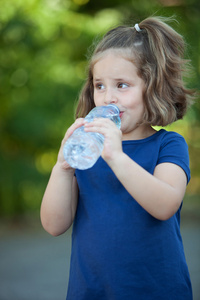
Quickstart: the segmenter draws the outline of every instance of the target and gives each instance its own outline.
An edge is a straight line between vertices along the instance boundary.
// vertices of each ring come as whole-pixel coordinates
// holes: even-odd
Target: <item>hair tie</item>
[[[138,24],[135,24],[134,28],[135,28],[137,32],[141,32],[142,31],[139,26]]]

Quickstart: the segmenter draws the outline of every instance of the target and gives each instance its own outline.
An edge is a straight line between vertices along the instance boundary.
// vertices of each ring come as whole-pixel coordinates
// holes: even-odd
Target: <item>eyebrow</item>
[[[119,81],[130,81],[130,79],[128,78],[114,78],[114,81],[118,82]],[[102,79],[98,78],[94,78],[93,76],[93,81],[100,82],[98,81],[102,81]]]

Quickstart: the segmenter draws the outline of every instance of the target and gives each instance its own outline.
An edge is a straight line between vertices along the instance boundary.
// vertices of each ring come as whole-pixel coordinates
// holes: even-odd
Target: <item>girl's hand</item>
[[[114,122],[106,118],[97,118],[92,122],[90,122],[84,121],[84,127],[85,131],[90,132],[97,132],[104,135],[105,140],[104,141],[104,147],[101,155],[104,160],[109,164],[110,163],[114,160],[117,159],[118,154],[122,152],[122,133],[120,129],[118,129]]]
[[[58,156],[57,163],[61,165],[61,168],[65,170],[70,169],[74,169],[70,167],[70,165],[65,161],[63,153],[64,144],[65,144],[67,140],[77,128],[83,126],[84,124],[84,118],[79,118],[70,126],[66,132],[64,137],[61,143],[61,146],[59,150]]]

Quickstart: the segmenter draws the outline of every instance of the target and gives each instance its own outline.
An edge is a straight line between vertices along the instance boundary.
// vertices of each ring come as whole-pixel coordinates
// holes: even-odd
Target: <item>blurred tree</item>
[[[179,22],[172,25],[186,38],[189,46],[187,56],[191,58],[194,66],[194,73],[187,83],[192,87],[199,88],[199,69],[200,53],[199,48],[200,18],[199,0],[143,0],[139,1],[129,0],[104,0],[100,1],[84,0],[9,0],[11,1],[1,0],[0,23],[0,128],[1,135],[0,152],[0,164],[1,168],[0,213],[4,215],[16,214],[39,209],[42,196],[52,167],[56,159],[61,140],[67,128],[73,121],[74,104],[85,76],[86,56],[88,47],[92,44],[94,37],[107,31],[110,27],[123,23],[133,24],[152,14],[168,16],[175,15]],[[198,102],[193,108],[187,118],[176,125],[179,131],[183,132],[189,144],[192,158],[192,169],[194,176],[194,181],[198,183],[200,168],[199,154],[200,136],[198,131],[200,111]],[[191,188],[191,193],[200,191],[196,183]]]

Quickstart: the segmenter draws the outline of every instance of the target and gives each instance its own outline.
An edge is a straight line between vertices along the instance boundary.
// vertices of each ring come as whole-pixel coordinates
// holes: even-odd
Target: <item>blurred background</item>
[[[111,27],[124,23],[133,25],[151,15],[174,16],[178,22],[170,23],[179,33],[183,35],[187,44],[186,58],[190,59],[193,69],[187,80],[187,86],[200,90],[200,4],[199,0],[99,0],[0,0],[0,131],[1,136],[0,149],[0,241],[6,255],[7,247],[12,247],[13,234],[17,235],[19,241],[23,237],[19,235],[25,233],[24,242],[32,236],[26,231],[30,229],[35,238],[39,236],[41,228],[39,217],[39,211],[42,197],[52,168],[56,161],[60,144],[65,132],[74,119],[74,110],[80,89],[85,79],[85,70],[90,47],[96,37],[100,37]],[[167,128],[178,132],[184,136],[189,146],[191,170],[192,178],[188,186],[183,207],[183,222],[192,222],[194,226],[192,230],[198,227],[200,222],[200,103],[198,98],[184,119],[175,123]],[[20,295],[19,299],[32,299]],[[40,241],[50,238],[45,235]],[[0,300],[11,299],[5,297],[6,293]],[[0,280],[5,277],[2,271]],[[8,273],[6,282],[10,282]],[[188,236],[191,236],[186,229]],[[46,299],[44,295],[41,299]]]

